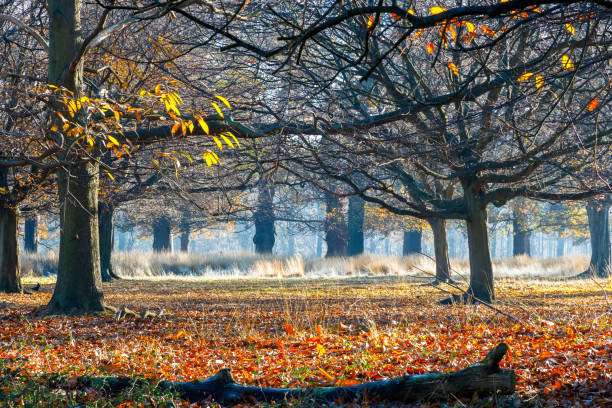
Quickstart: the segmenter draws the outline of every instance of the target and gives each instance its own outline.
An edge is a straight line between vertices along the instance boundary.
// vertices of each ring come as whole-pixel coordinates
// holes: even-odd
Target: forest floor
[[[425,401],[412,406],[436,407],[447,406],[490,406],[597,407],[612,406],[612,280],[497,280],[497,307],[519,321],[482,306],[441,306],[436,303],[448,296],[442,291],[402,276],[322,279],[266,279],[252,280],[158,279],[122,280],[103,285],[107,303],[139,311],[149,310],[161,316],[143,318],[130,316],[117,320],[113,314],[84,317],[33,317],[29,312],[48,303],[54,285],[47,279],[31,278],[26,282],[27,289],[42,281],[41,290],[25,295],[0,295],[0,404],[11,406],[61,406],[174,406],[187,404],[170,395],[156,395],[150,388],[134,389],[107,401],[96,389],[79,389],[75,376],[138,376],[156,379],[187,380],[203,379],[228,366],[239,383],[272,387],[345,385],[431,371],[455,371],[481,359],[487,351],[502,341],[511,347],[501,366],[517,371],[517,393],[509,398],[481,398],[476,395],[471,400]],[[211,406],[210,400],[191,406]],[[367,406],[365,402],[346,406]]]

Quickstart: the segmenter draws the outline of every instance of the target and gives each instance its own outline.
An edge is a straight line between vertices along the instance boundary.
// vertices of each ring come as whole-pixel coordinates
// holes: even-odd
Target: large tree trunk
[[[327,244],[327,251],[325,257],[347,256],[348,234],[348,230],[342,204],[339,198],[327,192],[325,195],[326,208],[325,223],[325,240]]]
[[[612,201],[608,200],[590,200],[587,204],[587,211],[591,241],[591,258],[588,272],[603,279],[612,275],[610,228],[609,219],[609,214]]]
[[[113,220],[114,212],[114,207],[100,202],[98,211],[99,217],[99,229],[100,251],[100,255],[101,277],[103,282],[108,282],[119,277],[113,272],[112,266],[111,256],[114,245],[114,224]]]
[[[524,204],[525,200],[521,199],[518,203],[513,206],[513,256],[522,255],[526,255],[531,256],[531,249],[530,240],[531,232],[529,229],[527,215],[525,211]]]
[[[52,298],[48,306],[51,313],[77,313],[102,311],[104,307],[103,296],[101,288],[100,251],[98,223],[98,200],[99,166],[95,161],[77,167],[69,166],[58,170],[58,179],[60,203],[60,220],[61,230],[57,280]]]
[[[172,229],[171,222],[170,218],[166,216],[162,216],[153,222],[153,241],[152,248],[154,252],[172,252]]]
[[[448,253],[448,247],[446,229],[446,220],[439,218],[431,218],[427,220],[431,227],[433,233],[436,268],[436,281],[441,282],[446,282],[450,280],[450,265]]]
[[[38,214],[34,213],[26,217],[24,225],[24,251],[31,253],[37,253],[38,245]]]
[[[487,217],[486,203],[479,198],[479,188],[473,184],[465,183],[463,187],[468,216],[466,223],[468,239],[468,245],[470,269],[470,285],[468,291],[469,294],[479,300],[486,302],[490,302],[494,300],[494,294],[493,275],[488,238]]]
[[[21,293],[22,289],[20,277],[18,226],[18,210],[0,202],[0,292],[11,293]]]
[[[256,253],[266,254],[267,253],[272,253],[275,241],[275,224],[274,203],[273,205],[275,190],[274,186],[269,180],[261,180],[258,191],[258,200],[256,210],[254,214],[255,232],[253,239]]]
[[[99,166],[95,160],[90,163],[78,166],[66,165],[58,170],[58,177],[61,231],[57,281],[53,295],[48,306],[48,311],[52,313],[78,313],[100,311],[104,308],[103,295],[101,289],[98,219],[98,202]],[[47,7],[49,18],[49,47],[48,84],[62,86],[75,93],[73,98],[79,98],[82,90],[83,67],[82,60],[77,64],[72,66],[83,43],[80,15],[82,5],[80,0],[48,0]],[[65,158],[77,162],[81,160],[67,150]],[[55,108],[65,113],[63,117],[68,117],[65,106],[56,103]],[[78,112],[73,120],[80,121]]]
[[[408,376],[342,387],[328,387],[308,389],[290,388],[276,389],[241,385],[235,382],[229,369],[223,369],[213,376],[202,381],[182,382],[161,381],[156,385],[161,389],[177,392],[181,397],[191,402],[197,402],[211,398],[215,402],[224,406],[231,406],[255,400],[268,403],[279,402],[295,399],[301,401],[308,406],[333,405],[337,400],[345,403],[365,400],[370,401],[411,403],[416,401],[465,397],[469,398],[476,394],[480,396],[512,394],[515,390],[515,371],[500,369],[499,363],[509,348],[502,343],[490,351],[484,359],[461,370],[449,373],[439,373],[435,372],[419,375]],[[72,382],[72,387],[76,383],[79,388],[102,387],[108,394],[115,395],[144,381],[114,377],[92,378],[84,376]]]
[[[362,198],[355,196],[349,198],[348,219],[348,237],[347,256],[353,256],[363,254],[364,250],[364,233],[363,229],[365,210],[365,202]]]
[[[403,236],[403,256],[405,256],[422,253],[422,231],[420,228],[416,230],[412,230],[404,231]]]

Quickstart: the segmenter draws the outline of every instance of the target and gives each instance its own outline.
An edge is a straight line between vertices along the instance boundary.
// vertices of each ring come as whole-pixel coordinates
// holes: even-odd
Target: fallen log
[[[229,406],[244,402],[262,401],[266,402],[290,400],[312,400],[320,403],[340,400],[345,402],[367,398],[370,401],[412,402],[421,400],[446,398],[450,396],[461,397],[472,397],[476,392],[480,396],[499,394],[512,394],[515,389],[515,374],[513,370],[501,370],[499,363],[508,350],[507,344],[501,343],[490,351],[484,359],[459,371],[448,373],[433,372],[421,375],[404,376],[397,378],[342,387],[325,387],[308,389],[300,388],[267,388],[237,384],[228,369],[223,369],[210,378],[197,382],[175,382],[163,381],[157,384],[158,388],[178,393],[183,398],[195,403],[210,398],[223,405]],[[135,385],[135,380],[128,378],[106,377],[80,377],[78,381],[79,385],[91,387],[100,387],[109,393],[114,394]]]

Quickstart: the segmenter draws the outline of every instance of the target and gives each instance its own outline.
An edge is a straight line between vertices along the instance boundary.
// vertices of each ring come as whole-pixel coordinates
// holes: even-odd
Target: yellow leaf
[[[161,85],[159,84],[157,85],[156,86],[154,90],[155,94],[159,94],[161,91]]]
[[[440,7],[431,7],[430,10],[430,14],[434,15],[437,14],[443,13],[443,12],[447,11],[447,9]]]
[[[115,119],[118,123],[120,120],[120,113],[117,111],[114,111],[113,110]]]
[[[193,134],[194,126],[193,121],[189,120],[187,122],[187,126],[191,134],[192,132]]]
[[[213,136],[212,137],[213,139],[217,145],[220,151],[221,149],[222,151],[223,146],[219,139],[217,137]]]
[[[209,134],[209,128],[206,122],[204,121],[202,117],[198,116],[196,116],[196,119],[201,128],[202,128],[207,135]]]
[[[105,172],[111,180],[115,181],[115,179],[112,174],[105,169],[104,170]]]
[[[157,160],[153,159],[152,158],[152,162],[158,167],[160,167],[159,162]]]
[[[449,62],[448,65],[449,67],[452,71],[457,77],[459,76],[459,72],[457,67],[453,62]]]
[[[228,108],[228,109],[232,109],[231,108],[230,104],[227,99],[219,95],[214,95],[214,97],[215,97],[222,101]]]
[[[488,27],[483,25],[482,27],[481,25],[481,30],[486,34],[493,37],[497,37],[497,34],[492,30]]]
[[[368,20],[367,25],[368,28],[372,27],[372,26],[374,23],[374,17],[372,16],[370,16]]]
[[[475,28],[474,24],[473,24],[469,22],[465,21],[464,23],[467,28],[469,33],[473,33],[475,32]]]
[[[317,367],[319,371],[322,376],[330,381],[334,381],[336,379],[332,376],[322,368],[318,366]]]
[[[427,52],[430,54],[432,54],[434,50],[434,46],[431,42],[427,44]]]
[[[94,146],[94,142],[93,138],[92,138],[89,136],[87,136],[87,141],[92,148]]]
[[[224,118],[224,116],[219,106],[214,102],[210,102],[213,106],[221,118]]]
[[[568,23],[567,24],[566,22],[565,27],[569,33],[570,32],[573,36],[575,32],[575,30],[572,24]]]
[[[113,144],[117,146],[120,146],[120,144],[117,140],[117,139],[112,136],[108,135],[107,134],[107,139]]]
[[[224,136],[226,135],[222,133],[221,136],[226,143],[228,145],[233,149],[234,147],[232,143],[227,137],[228,136]]]
[[[142,98],[147,94],[147,91],[145,90],[141,90],[139,94],[139,97]]]
[[[536,75],[535,78],[535,85],[537,89],[540,89],[544,84],[544,78],[540,75]]]
[[[58,127],[54,125],[52,127],[51,125],[50,131],[56,132],[58,131]]]
[[[517,80],[519,82],[521,82],[527,80],[535,74],[531,73],[526,73],[520,76]]]
[[[181,128],[181,124],[180,122],[176,122],[172,127],[171,129],[171,133],[174,134]]]
[[[406,12],[409,12],[407,13],[414,16],[415,15],[415,11],[413,9],[410,9]]]
[[[237,139],[234,134],[228,131],[229,132],[224,132],[224,134],[229,135],[234,141],[237,146],[240,147],[239,141]]]
[[[326,351],[324,347],[320,344],[317,344],[316,346],[316,350],[319,356],[319,357],[324,355]]]
[[[574,65],[570,57],[566,55],[563,55],[561,59],[562,65],[563,68],[566,69],[570,70],[574,70]]]
[[[588,107],[588,111],[590,111],[590,112],[596,109],[599,103],[598,99],[594,99],[589,103]]]

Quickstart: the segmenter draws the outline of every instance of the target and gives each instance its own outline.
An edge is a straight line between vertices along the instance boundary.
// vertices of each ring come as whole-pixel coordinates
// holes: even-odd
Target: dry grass
[[[364,255],[356,257],[311,259],[303,259],[299,256],[282,257],[241,252],[225,254],[212,254],[132,252],[114,252],[113,257],[113,269],[119,276],[130,278],[160,276],[201,276],[209,278],[236,277],[252,278],[305,277],[328,277],[406,275],[425,277],[432,276],[435,272],[435,265],[432,259],[425,256],[410,256],[401,258],[382,255]],[[524,256],[493,260],[494,274],[497,278],[513,277],[518,278],[560,278],[574,276],[585,270],[589,260],[587,256],[576,255],[558,258],[532,258]],[[45,254],[23,254],[22,259],[22,269],[25,276],[41,276],[56,272],[57,256],[53,251]],[[469,277],[469,264],[467,260],[455,259],[450,261],[456,278]]]

